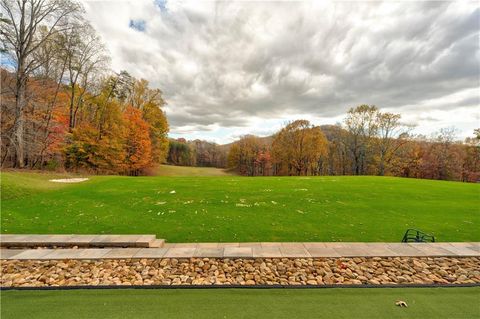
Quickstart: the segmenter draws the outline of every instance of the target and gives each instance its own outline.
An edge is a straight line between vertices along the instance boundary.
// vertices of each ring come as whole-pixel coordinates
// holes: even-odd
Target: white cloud
[[[479,126],[480,51],[479,47],[480,11],[478,3],[410,2],[405,3],[351,2],[226,2],[200,1],[162,1],[163,9],[152,1],[101,1],[85,1],[87,16],[104,40],[112,55],[112,67],[117,70],[124,69],[136,76],[145,78],[164,91],[168,104],[166,109],[173,133],[187,133],[192,136],[228,141],[236,135],[271,131],[285,121],[301,115],[318,123],[336,123],[351,106],[367,103],[402,114],[404,120],[416,122],[418,132],[427,133],[441,125],[457,127],[463,136],[470,135],[473,128]],[[129,27],[130,20],[145,21],[145,31],[141,32]]]

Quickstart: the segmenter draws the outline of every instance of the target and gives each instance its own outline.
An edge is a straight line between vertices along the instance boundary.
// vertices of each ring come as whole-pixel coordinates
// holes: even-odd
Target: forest
[[[80,3],[69,1],[52,1],[22,2],[2,1],[2,11],[6,13],[1,22],[2,54],[1,84],[1,163],[2,167],[45,169],[87,170],[99,173],[113,173],[137,175],[149,167],[165,160],[168,150],[168,122],[162,108],[165,103],[160,90],[151,88],[147,80],[135,78],[124,71],[116,73],[110,69],[108,52],[94,29],[84,17],[84,10]]]
[[[246,176],[272,176],[343,175],[384,175],[404,177],[475,182],[480,179],[480,130],[474,130],[473,136],[461,141],[456,140],[454,128],[444,128],[431,137],[412,134],[414,127],[402,123],[400,114],[382,112],[377,107],[369,105],[361,105],[349,110],[342,124],[315,126],[307,120],[296,120],[286,124],[282,129],[271,136],[263,137],[247,135],[230,144],[220,145],[199,140],[189,141],[182,138],[170,140],[167,162],[174,165],[191,166],[208,166],[226,168]]]
[[[110,56],[101,39],[85,18],[83,6],[75,1],[16,2],[9,0],[2,1],[1,36],[2,40],[1,97],[1,167],[5,168],[61,170],[105,174],[144,175],[157,165],[164,163],[187,166],[202,166],[226,168],[245,176],[290,175],[381,175],[475,182],[480,179],[480,129],[475,130],[470,138],[458,142],[453,128],[447,128],[430,137],[413,134],[413,127],[403,123],[399,114],[385,112],[373,105],[361,105],[350,109],[343,122],[335,125],[315,126],[307,120],[292,120],[272,136],[262,137],[248,135],[230,144],[222,145],[200,140],[173,139],[168,137],[169,128],[167,116],[163,110],[166,102],[160,89],[151,87],[147,80],[135,78],[126,71],[115,72],[110,66]]]
[[[228,166],[243,175],[251,176],[266,175],[289,175],[293,176],[316,175],[384,175],[404,177],[477,182],[480,178],[480,130],[476,129],[473,136],[462,141],[455,140],[455,128],[444,128],[429,138],[412,134],[413,127],[403,124],[399,114],[381,112],[376,106],[362,105],[349,110],[343,123],[336,125],[315,126],[306,120],[297,120],[289,123],[270,138],[260,138],[253,136],[245,136],[231,146],[228,153]]]

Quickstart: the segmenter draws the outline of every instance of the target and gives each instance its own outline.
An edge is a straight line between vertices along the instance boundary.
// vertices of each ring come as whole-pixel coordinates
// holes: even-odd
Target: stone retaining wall
[[[229,259],[225,258],[149,259],[74,260],[1,260],[1,287],[35,286],[122,285],[320,285],[343,284],[359,285],[366,284],[381,285],[404,284],[465,284],[480,283],[480,258],[472,257],[453,258],[449,257],[382,257],[357,258],[245,258]]]

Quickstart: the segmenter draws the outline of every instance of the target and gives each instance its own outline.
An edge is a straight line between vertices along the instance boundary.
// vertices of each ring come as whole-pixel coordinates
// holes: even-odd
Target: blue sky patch
[[[166,6],[167,0],[154,0],[155,5],[157,5],[160,9],[162,12],[166,12],[167,10]]]
[[[142,32],[144,32],[146,28],[146,21],[144,20],[130,20],[129,25],[129,27],[135,30]]]
[[[10,71],[14,71],[16,69],[17,65],[15,58],[9,54],[5,52],[2,52],[0,55],[0,67],[1,67]]]

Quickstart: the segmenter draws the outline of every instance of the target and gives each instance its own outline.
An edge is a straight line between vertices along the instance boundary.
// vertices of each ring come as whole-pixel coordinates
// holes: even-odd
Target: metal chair
[[[403,243],[414,242],[420,243],[431,242],[435,242],[435,237],[432,235],[428,234],[416,229],[408,229],[405,233],[402,240]]]

